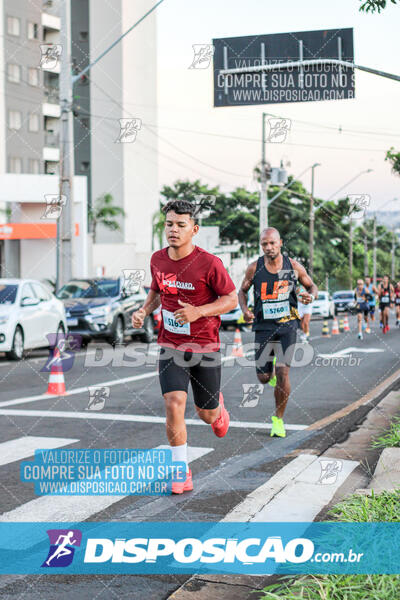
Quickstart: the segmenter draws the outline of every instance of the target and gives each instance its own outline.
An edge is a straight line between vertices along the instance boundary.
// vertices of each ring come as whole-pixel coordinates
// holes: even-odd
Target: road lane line
[[[4,465],[33,456],[34,456],[35,450],[42,449],[54,449],[75,443],[79,441],[78,439],[49,437],[41,436],[25,436],[19,438],[7,441],[0,444],[0,466]]]
[[[94,495],[78,496],[50,496],[40,496],[0,515],[0,522],[73,522],[85,521],[95,514],[108,508],[128,496],[98,496]],[[212,451],[214,448],[202,447],[192,447],[188,446],[188,455],[189,463]],[[16,543],[20,548],[22,543],[26,545],[26,540],[16,540]],[[32,536],[28,536],[30,547],[32,544]],[[166,448],[170,446],[158,446],[156,449]],[[42,535],[41,531],[38,535]]]
[[[358,465],[358,461],[343,460],[339,461],[342,466],[334,483],[324,484],[318,482],[321,474],[320,457],[313,455],[301,454],[276,473],[265,483],[252,492],[239,504],[226,515],[222,522],[312,522],[317,515],[330,501],[339,487],[343,484],[345,480]],[[323,460],[330,459],[324,455]],[[338,461],[334,457],[331,461]]]
[[[112,413],[104,413],[91,411],[83,412],[62,411],[40,410],[16,409],[0,409],[0,415],[11,416],[24,416],[58,418],[85,419],[90,419],[133,422],[165,424],[165,417]],[[270,430],[272,425],[270,423],[234,421],[230,420],[230,428],[259,429],[263,429]],[[301,431],[307,429],[308,425],[288,424],[285,423],[286,430],[293,431]],[[199,419],[185,419],[186,425],[202,425],[210,426]]]

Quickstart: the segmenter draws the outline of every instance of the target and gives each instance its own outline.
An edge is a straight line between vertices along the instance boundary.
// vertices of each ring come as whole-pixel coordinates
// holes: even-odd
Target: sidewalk
[[[339,460],[348,472],[346,477],[342,477],[340,486],[336,486],[327,497],[327,502],[315,517],[315,521],[323,520],[330,507],[356,491],[363,494],[370,494],[372,489],[377,492],[400,488],[400,448],[372,448],[371,444],[373,439],[389,426],[394,417],[400,415],[400,390],[390,392],[370,411],[358,428],[350,433],[345,441],[334,444],[315,459]],[[216,600],[255,600],[263,596],[262,589],[273,582],[276,576],[215,575],[194,575],[169,597],[172,600],[208,600],[212,598]],[[275,487],[272,494],[265,494],[265,500],[258,505],[257,512],[252,516],[251,521],[280,520],[272,517],[276,514],[279,497],[284,502],[294,484],[303,486],[295,488],[313,500],[312,485],[316,489],[315,480],[310,481],[306,467],[297,481],[295,475],[277,490],[275,481],[283,479],[279,472],[269,480]],[[288,513],[286,504],[283,521],[309,521],[309,506],[304,506],[304,517],[297,508],[294,515]],[[306,462],[311,463],[310,450],[300,450],[295,453],[302,457],[309,456]],[[233,509],[232,513],[240,514],[240,510]],[[329,488],[328,484],[324,486],[319,485],[320,488]],[[224,520],[230,520],[228,514]],[[310,488],[304,489],[305,484]],[[268,488],[268,481],[264,487]]]

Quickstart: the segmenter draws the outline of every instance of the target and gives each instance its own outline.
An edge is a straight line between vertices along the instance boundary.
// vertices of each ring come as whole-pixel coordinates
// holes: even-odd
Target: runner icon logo
[[[324,485],[334,484],[337,480],[339,473],[342,469],[343,464],[341,460],[325,459],[320,459],[319,462],[321,468],[321,472],[317,483]]]
[[[56,568],[69,566],[72,562],[74,555],[75,549],[73,546],[78,547],[81,545],[82,537],[82,531],[75,529],[55,529],[46,531],[49,537],[50,545],[49,551],[46,559],[41,566],[44,567],[52,567]]]
[[[89,400],[88,405],[85,410],[90,410],[99,411],[103,409],[105,405],[105,401],[110,397],[110,387],[106,386],[102,386],[98,387],[89,387]]]
[[[263,384],[242,384],[243,390],[243,398],[239,406],[241,407],[252,408],[257,406],[259,402],[260,395],[262,395],[263,389]]]

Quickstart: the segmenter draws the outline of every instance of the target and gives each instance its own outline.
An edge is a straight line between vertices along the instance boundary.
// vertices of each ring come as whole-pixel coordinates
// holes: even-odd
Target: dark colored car
[[[342,290],[336,292],[333,294],[334,310],[336,316],[340,312],[345,312],[354,310],[354,291],[350,290]]]
[[[138,309],[144,302],[146,295],[143,289],[132,293],[123,288],[123,278],[100,277],[87,279],[76,279],[72,280],[62,287],[57,294],[58,298],[64,302],[68,328],[71,333],[76,333],[82,336],[82,343],[85,347],[91,340],[98,339],[106,340],[113,345],[123,343],[125,335],[138,336],[141,342],[150,343],[154,336],[154,323],[152,314],[145,318],[144,325],[142,329],[133,329],[132,324],[132,313]]]

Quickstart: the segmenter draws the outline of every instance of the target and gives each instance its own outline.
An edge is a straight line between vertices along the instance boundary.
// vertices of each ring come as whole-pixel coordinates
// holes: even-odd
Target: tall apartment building
[[[151,251],[152,216],[158,207],[157,138],[144,125],[156,125],[157,84],[156,79],[156,13],[152,13],[86,75],[73,86],[73,158],[75,175],[86,177],[88,209],[96,203],[96,199],[105,194],[112,194],[114,205],[122,207],[126,216],[120,219],[120,231],[112,231],[100,225],[96,232],[96,240],[89,262],[92,275],[98,270],[113,275],[125,268],[143,268]],[[4,131],[0,139],[0,186],[2,174],[16,174],[22,178],[29,174],[58,176],[59,170],[59,140],[60,118],[59,78],[60,66],[41,60],[41,45],[59,45],[61,39],[60,0],[0,0],[0,27],[3,32],[0,45],[0,131]],[[72,73],[77,73],[93,60],[146,12],[153,3],[149,0],[70,0],[69,24],[70,48],[61,50],[70,52]],[[33,210],[31,202],[21,201],[21,196],[1,198],[0,223],[37,222],[40,217],[39,204],[43,194],[42,178],[36,178],[38,199]],[[32,264],[24,259],[22,238],[8,239],[0,226],[0,263],[3,276],[28,276],[27,266]],[[135,119],[137,130],[136,139],[121,136],[120,119]],[[55,260],[51,259],[33,275],[52,278],[55,273]]]

